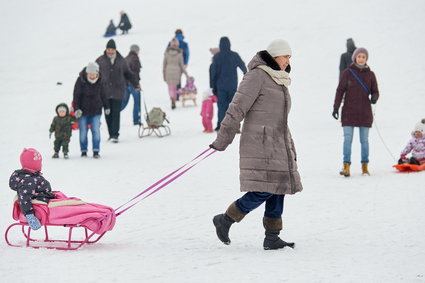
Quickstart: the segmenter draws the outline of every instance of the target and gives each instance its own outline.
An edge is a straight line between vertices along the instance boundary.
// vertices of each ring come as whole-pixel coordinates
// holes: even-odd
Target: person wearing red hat
[[[42,156],[35,148],[25,148],[20,156],[20,161],[22,168],[14,171],[9,180],[9,187],[18,193],[18,202],[21,210],[27,219],[29,225],[33,230],[37,230],[42,226],[39,220],[36,216],[31,201],[36,200],[48,203],[50,199],[56,198],[52,191],[50,184],[43,176],[41,172],[42,166]]]

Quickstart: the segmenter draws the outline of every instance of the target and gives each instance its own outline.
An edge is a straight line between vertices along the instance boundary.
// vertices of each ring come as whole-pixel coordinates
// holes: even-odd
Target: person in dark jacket
[[[104,54],[97,58],[96,63],[98,63],[100,68],[100,73],[103,83],[106,87],[106,96],[109,102],[110,115],[106,115],[105,118],[108,126],[109,140],[115,143],[118,143],[120,124],[120,113],[122,102],[124,96],[127,80],[137,87],[136,88],[140,87],[138,83],[130,69],[126,60],[116,49],[116,45],[114,40],[110,39],[107,44]]]
[[[133,28],[132,27],[132,23],[131,25],[129,18],[125,12],[123,11],[121,11],[120,13],[121,19],[120,17],[120,21],[118,25],[118,28],[122,30],[122,34],[128,34],[129,29]]]
[[[216,131],[220,128],[220,124],[223,119],[236,91],[238,81],[237,68],[239,67],[245,75],[247,71],[245,64],[240,57],[239,54],[231,50],[231,45],[228,37],[221,37],[219,45],[219,52],[213,57],[213,61],[210,67],[210,86],[213,90],[213,92],[218,98],[218,118]]]
[[[42,165],[42,156],[36,149],[30,148],[25,148],[20,156],[20,161],[22,168],[14,171],[9,180],[9,187],[13,190],[17,192],[20,209],[25,216],[31,229],[37,230],[42,226],[39,220],[36,216],[31,201],[36,200],[48,203],[50,199],[55,199],[56,197],[52,191],[50,184],[43,176],[41,173]]]
[[[342,74],[336,92],[332,115],[335,119],[339,119],[339,108],[343,100],[341,120],[344,134],[343,155],[343,168],[339,173],[346,177],[350,177],[351,153],[351,149],[354,130],[354,126],[359,128],[361,148],[361,155],[362,171],[363,175],[370,175],[368,170],[369,156],[369,151],[368,134],[373,122],[373,117],[371,104],[375,104],[379,97],[379,92],[376,78],[374,73],[367,64],[368,52],[365,48],[357,48],[354,52],[352,58],[353,62]]]
[[[356,48],[355,44],[352,38],[348,38],[346,43],[347,51],[341,55],[340,61],[339,72],[341,78],[342,73],[353,61],[352,62],[352,57],[353,53]]]
[[[104,35],[104,37],[111,37],[116,35],[116,31],[117,27],[115,27],[115,26],[112,19],[111,19],[109,24]]]
[[[91,62],[81,71],[77,79],[74,87],[73,100],[74,109],[76,118],[79,119],[80,142],[81,156],[83,157],[87,157],[87,147],[88,141],[87,139],[88,129],[89,124],[92,135],[92,140],[93,158],[99,158],[100,144],[100,122],[103,106],[106,116],[110,114],[109,104],[106,96],[105,87],[102,83],[101,78],[99,75],[99,64]]]
[[[142,67],[140,60],[138,56],[140,52],[139,46],[135,44],[130,46],[130,51],[126,58],[130,69],[133,73],[135,77],[135,80],[138,82],[139,86],[138,88],[129,81],[127,82],[127,86],[125,92],[125,96],[121,106],[121,111],[126,107],[129,101],[130,93],[133,97],[134,102],[133,113],[133,125],[141,125],[141,105],[140,82],[140,71]]]
[[[64,158],[67,159],[69,158],[68,151],[69,153],[69,144],[72,133],[72,124],[77,120],[70,115],[69,109],[66,103],[61,103],[56,106],[55,111],[57,115],[53,119],[49,131],[50,132],[49,137],[51,137],[52,133],[55,132],[54,150],[54,154],[51,158],[59,158],[59,153],[61,146],[64,156]]]

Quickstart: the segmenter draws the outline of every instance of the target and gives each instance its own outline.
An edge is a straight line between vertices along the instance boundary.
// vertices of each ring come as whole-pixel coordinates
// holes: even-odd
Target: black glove
[[[371,98],[370,101],[371,104],[376,104],[377,100],[373,98]]]
[[[210,148],[215,150],[218,151],[224,151],[224,149],[219,149],[217,148],[212,144],[209,145]]]
[[[338,110],[336,109],[334,109],[333,113],[332,111],[332,115],[337,121],[339,117],[339,115]]]

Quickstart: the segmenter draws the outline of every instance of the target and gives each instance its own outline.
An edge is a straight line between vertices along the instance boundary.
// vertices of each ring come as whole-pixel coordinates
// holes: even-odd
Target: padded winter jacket
[[[130,69],[127,62],[117,50],[116,57],[113,65],[110,59],[106,54],[106,50],[103,55],[97,58],[96,62],[99,64],[102,81],[106,87],[106,95],[107,99],[123,100],[126,86],[126,80],[130,81],[136,87],[138,83]]]
[[[41,201],[48,203],[50,199],[56,198],[51,189],[50,183],[42,176],[40,172],[33,173],[27,170],[21,169],[13,172],[9,180],[9,187],[13,190],[17,192],[18,196],[18,201],[21,210],[24,215],[30,214],[34,214],[34,212],[31,201],[35,199]]]
[[[334,110],[338,110],[342,102],[343,102],[341,117],[342,126],[363,127],[372,127],[373,117],[371,103],[371,99],[378,100],[379,96],[379,92],[376,78],[374,73],[367,67],[362,69],[358,68],[355,64],[351,64],[342,74],[337,89],[334,102]],[[371,97],[369,98],[364,89],[349,69],[352,69],[371,93]]]
[[[219,44],[220,51],[214,55],[212,63],[210,67],[210,84],[211,88],[215,91],[221,90],[225,91],[234,92],[237,88],[238,79],[237,70],[238,66],[242,71],[245,74],[247,71],[245,64],[242,60],[238,53],[231,51],[231,47],[230,40],[226,37],[222,37],[220,40],[220,46]]]
[[[182,51],[180,48],[171,46],[166,49],[164,56],[163,65],[163,77],[167,84],[180,84],[181,77],[183,73],[187,74],[185,70],[183,59]]]
[[[241,121],[244,120],[240,141],[240,191],[264,192],[275,194],[293,194],[302,190],[302,186],[297,168],[295,148],[288,125],[288,116],[291,105],[291,98],[287,88],[283,85],[276,83],[266,71],[257,67],[264,65],[268,66],[274,70],[280,71],[279,67],[273,58],[265,50],[256,54],[248,66],[249,70],[245,75],[229,107],[221,126],[216,139],[211,146],[222,151],[232,142],[237,131],[239,131]]]
[[[409,141],[405,148],[403,150],[401,154],[405,156],[411,152],[412,152],[412,157],[416,158],[417,160],[421,160],[425,159],[425,136],[421,137],[423,138],[418,138],[414,137],[414,133],[413,136]]]
[[[98,80],[93,84],[88,81],[87,78],[86,67],[80,73],[77,79],[74,87],[73,100],[74,110],[82,110],[84,116],[91,116],[98,115],[102,114],[102,106],[106,109],[110,108],[106,96],[106,92],[105,87],[102,83],[102,77],[100,76]]]

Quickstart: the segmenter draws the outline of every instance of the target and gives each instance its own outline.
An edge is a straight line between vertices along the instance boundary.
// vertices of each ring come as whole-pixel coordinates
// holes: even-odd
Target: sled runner
[[[100,240],[106,232],[112,230],[115,224],[116,216],[113,209],[103,205],[91,203],[87,203],[77,198],[67,196],[60,192],[54,192],[57,198],[51,200],[48,204],[37,200],[33,200],[33,208],[35,212],[35,216],[39,219],[43,227],[39,229],[44,231],[44,239],[38,239],[31,236],[32,229],[29,226],[25,216],[21,211],[17,200],[14,201],[13,210],[13,218],[18,223],[11,224],[7,229],[5,233],[5,240],[9,246],[20,247],[44,248],[64,250],[75,250],[86,244],[94,243]],[[68,228],[68,234],[66,238],[62,239],[50,239],[48,229],[55,226]],[[20,228],[25,243],[12,243],[9,237],[9,233],[16,227]],[[76,227],[79,230],[83,230],[83,239],[76,240],[73,233]]]
[[[397,164],[392,166],[401,172],[409,172],[420,171],[425,170],[425,163],[420,165],[416,165],[407,163],[402,163],[404,164]]]
[[[169,121],[166,116],[166,113],[161,110],[161,108],[157,107],[153,107],[151,111],[150,112],[146,114],[146,120],[147,126],[141,125],[140,124],[139,131],[139,137],[142,138],[154,134],[159,137],[162,137],[170,135],[171,133],[169,126],[164,124],[165,122],[169,123]]]

